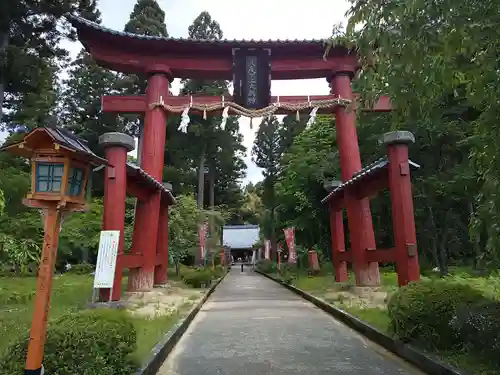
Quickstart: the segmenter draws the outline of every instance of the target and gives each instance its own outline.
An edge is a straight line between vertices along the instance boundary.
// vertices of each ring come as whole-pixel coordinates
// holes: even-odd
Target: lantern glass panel
[[[52,193],[59,192],[61,189],[62,178],[64,173],[64,163],[37,163],[36,168],[36,184],[35,191],[43,193]]]
[[[70,170],[68,184],[68,195],[71,196],[79,196],[81,193],[83,184],[83,180],[84,172],[83,168],[71,168]]]

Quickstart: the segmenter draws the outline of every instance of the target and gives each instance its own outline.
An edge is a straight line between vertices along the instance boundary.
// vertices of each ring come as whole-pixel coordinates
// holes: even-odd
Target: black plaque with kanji
[[[234,89],[233,98],[236,103],[244,107],[251,109],[258,109],[266,107],[270,104],[271,96],[271,63],[270,59],[271,49],[239,48],[233,49],[233,81]]]

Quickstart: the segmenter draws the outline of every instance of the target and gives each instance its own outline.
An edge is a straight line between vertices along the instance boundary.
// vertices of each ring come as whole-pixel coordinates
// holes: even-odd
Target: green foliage
[[[198,225],[200,214],[194,197],[190,195],[176,197],[177,203],[170,208],[169,217],[169,254],[177,268],[182,261],[197,247],[198,241]]]
[[[487,301],[473,306],[467,306],[460,308],[451,323],[459,338],[463,344],[466,350],[471,350],[476,353],[498,365],[500,365],[500,304],[498,301]]]
[[[326,194],[324,183],[334,179],[339,175],[339,166],[338,151],[336,151],[334,126],[330,117],[324,116],[319,116],[311,128],[304,131],[295,138],[293,143],[281,159],[283,170],[276,186],[279,206],[280,227],[292,226],[296,228],[295,234],[297,243],[310,247],[320,243],[322,247],[329,248],[329,216],[327,207],[320,202]]]
[[[69,77],[65,79],[61,95],[61,104],[59,110],[59,116],[64,126],[88,142],[88,146],[99,155],[103,155],[103,149],[98,146],[98,137],[105,132],[123,132],[133,135],[137,134],[137,130],[134,123],[125,124],[120,117],[110,113],[102,113],[101,106],[102,96],[116,94],[121,84],[121,78],[117,74],[99,66],[87,51],[82,49],[74,61],[70,64],[67,72]],[[102,194],[101,177],[96,174],[97,181],[100,185],[93,184],[93,189],[99,188],[99,195]]]
[[[447,349],[461,343],[452,325],[452,321],[458,309],[465,305],[470,305],[484,300],[483,294],[467,285],[456,283],[446,279],[437,280],[416,282],[401,288],[393,294],[388,304],[388,312],[390,319],[390,329],[395,336],[405,342],[413,342],[423,347],[433,349],[439,348]]]
[[[136,332],[134,327],[126,313],[118,310],[91,310],[72,313],[63,316],[49,325],[45,347],[44,362],[45,372],[53,374],[64,374],[95,375],[104,373],[112,375],[131,374],[137,368],[137,364],[132,359],[132,354],[136,348]],[[0,360],[0,372],[5,375],[17,375],[22,374],[25,362],[28,339],[24,336],[7,349]]]
[[[32,127],[43,123],[49,116],[55,105],[55,78],[58,70],[59,60],[67,55],[67,51],[60,47],[60,41],[66,37],[75,37],[72,31],[61,17],[68,12],[83,15],[87,18],[93,20],[99,18],[99,13],[96,9],[96,1],[92,0],[25,1],[7,0],[0,4],[0,65],[2,69],[0,76],[0,119],[6,122],[2,124],[11,130],[20,124]],[[2,119],[2,114],[7,115]]]
[[[103,202],[101,198],[96,198],[91,203],[88,211],[84,213],[73,213],[64,219],[63,227],[60,234],[58,260],[59,265],[68,261],[71,263],[89,263],[96,260],[100,236],[100,232],[102,228]]]
[[[81,275],[87,275],[91,274],[94,270],[95,268],[92,264],[86,263],[82,263],[73,265],[72,266],[69,272],[74,274]]]
[[[183,282],[194,288],[199,288],[208,287],[212,282],[212,280],[216,279],[222,276],[225,270],[221,267],[216,267],[213,269],[209,266],[206,267],[184,268],[181,274]]]
[[[427,195],[427,206],[429,220],[424,230],[434,232],[435,242],[429,241],[431,247],[438,248],[441,257],[446,257],[445,250],[438,247],[469,248],[467,253],[496,269],[500,261],[499,250],[500,227],[488,224],[497,221],[500,203],[498,175],[500,167],[498,161],[499,149],[496,140],[500,131],[497,120],[499,113],[499,94],[496,88],[500,82],[497,53],[499,46],[498,30],[496,26],[498,2],[490,0],[454,3],[413,0],[402,3],[396,0],[386,1],[382,7],[377,0],[351,0],[350,23],[347,34],[355,39],[358,50],[362,57],[372,56],[371,63],[375,69],[365,64],[359,86],[363,88],[366,99],[388,93],[395,109],[392,117],[392,128],[418,129],[421,135],[416,137],[419,143],[429,144],[428,150],[439,157],[422,158],[430,163],[435,176],[421,193]],[[437,195],[448,197],[441,207],[435,203],[440,198],[433,194],[434,185],[438,187]],[[457,149],[442,151],[438,145],[450,146]],[[465,239],[467,229],[471,230],[472,237]],[[459,191],[458,198],[446,191]]]
[[[165,23],[165,13],[161,8],[156,0],[138,0],[134,7],[132,12],[130,15],[130,20],[126,25],[124,30],[125,32],[151,36],[160,36],[169,37]]]
[[[264,259],[257,262],[256,265],[257,269],[264,273],[268,274],[272,274],[277,272],[277,263],[273,261]]]
[[[31,272],[34,276],[34,272],[40,260],[41,250],[41,246],[36,242],[28,238],[23,238],[19,239],[11,235],[3,234],[0,233],[0,259],[6,264],[11,266],[15,274],[20,275],[25,275]]]
[[[16,305],[21,304],[19,305],[25,304],[32,300],[35,295],[36,290],[22,291],[14,291],[2,288],[0,288],[0,305]]]

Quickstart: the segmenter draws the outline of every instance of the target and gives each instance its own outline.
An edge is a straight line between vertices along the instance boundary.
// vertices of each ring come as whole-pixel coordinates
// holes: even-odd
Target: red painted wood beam
[[[367,261],[371,262],[384,263],[392,263],[396,261],[396,249],[394,248],[391,248],[387,249],[365,250],[365,256],[367,260]]]
[[[337,264],[341,262],[347,262],[352,263],[352,251],[348,250],[347,251],[337,252],[335,254],[334,262]]]
[[[342,194],[330,199],[329,204],[335,207],[340,208],[345,208],[345,203],[344,192],[347,191],[352,192],[355,198],[358,199],[368,198],[371,199],[375,198],[380,192],[388,189],[389,187],[388,173],[387,169],[382,169],[377,173],[366,178],[361,179],[357,181],[351,185],[347,186]]]
[[[139,268],[142,266],[144,258],[143,257],[142,253],[132,253],[128,254],[122,254],[122,261],[123,267],[128,269]]]
[[[122,113],[145,113],[147,106],[145,96],[111,96],[102,96],[101,108],[103,112]],[[294,104],[307,102],[309,100],[313,101],[335,99],[336,97],[332,95],[313,95],[309,96],[273,96],[270,103],[277,103],[277,102]],[[364,108],[363,111],[372,112],[390,112],[392,108],[389,97],[383,96],[370,108]],[[185,106],[190,104],[191,96],[171,96],[164,100],[168,105],[177,106]],[[219,103],[223,100],[221,96],[192,96],[193,104],[208,104]],[[331,113],[334,108],[325,108],[318,111],[320,113]],[[290,114],[290,112],[280,108],[275,114]],[[232,96],[225,96],[224,101],[232,101]],[[312,110],[309,108],[302,111],[308,113]],[[221,110],[210,113],[217,113],[222,112],[222,107]]]
[[[140,185],[135,181],[129,178],[128,180],[127,178],[127,194],[137,198],[137,199],[142,200],[146,200],[151,196],[154,191]]]
[[[359,184],[356,183],[349,187],[350,191],[353,191],[357,199],[369,198],[371,199],[377,196],[380,192],[388,189],[389,187],[388,173],[387,169],[382,169],[379,173],[367,179],[361,180]]]

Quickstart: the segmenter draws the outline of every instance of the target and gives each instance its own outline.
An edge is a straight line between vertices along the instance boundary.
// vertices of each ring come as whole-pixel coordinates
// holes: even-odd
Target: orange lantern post
[[[29,158],[31,162],[32,176],[31,191],[23,201],[25,205],[42,211],[44,218],[44,237],[41,260],[37,280],[34,312],[33,316],[25,370],[25,374],[36,375],[43,373],[43,358],[54,270],[60,232],[64,215],[69,212],[86,210],[86,193],[88,186],[88,180],[92,166],[107,164],[106,160],[97,156],[87,147],[85,142],[64,129],[55,127],[40,127],[26,134],[22,141],[3,146],[0,150],[19,156]]]

